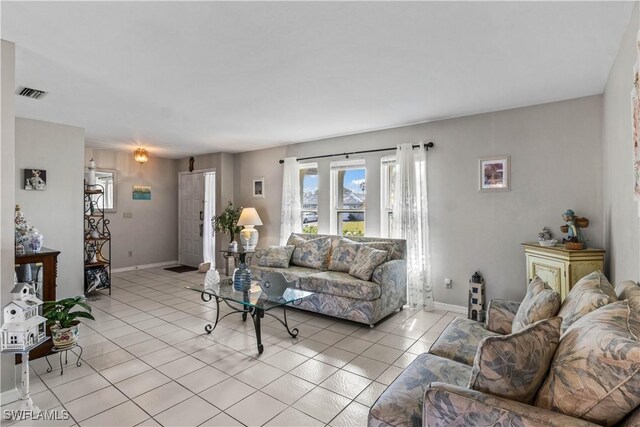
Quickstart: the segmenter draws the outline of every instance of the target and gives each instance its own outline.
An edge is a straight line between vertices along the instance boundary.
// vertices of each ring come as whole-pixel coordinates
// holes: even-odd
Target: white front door
[[[185,265],[196,267],[203,262],[203,227],[204,205],[204,176],[202,172],[195,172],[191,173],[179,173],[179,263]]]

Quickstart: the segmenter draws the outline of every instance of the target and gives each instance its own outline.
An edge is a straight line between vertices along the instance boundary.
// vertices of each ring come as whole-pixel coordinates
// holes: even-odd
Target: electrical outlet
[[[128,219],[132,219],[132,213],[130,212],[123,212],[123,218]]]
[[[452,289],[452,280],[449,278],[445,278],[445,283],[446,289]]]
[[[128,251],[128,257],[133,257],[133,251]]]

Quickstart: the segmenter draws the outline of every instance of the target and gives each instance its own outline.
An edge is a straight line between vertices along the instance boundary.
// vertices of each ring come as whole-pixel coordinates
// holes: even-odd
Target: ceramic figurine
[[[27,222],[21,210],[19,205],[16,205],[15,210],[15,217],[14,221],[15,225],[15,248],[16,254],[21,255],[27,253],[39,253],[42,247],[43,235],[38,230]]]
[[[561,232],[567,233],[567,237],[562,239],[566,248],[575,250],[584,249],[586,240],[585,240],[581,230],[581,228],[587,228],[589,224],[589,219],[576,216],[572,209],[568,209],[561,215],[566,224],[567,225],[561,226]]]
[[[88,171],[89,171],[87,184],[90,186],[95,186],[96,184],[96,166],[95,162],[93,158],[91,158],[89,162]]]

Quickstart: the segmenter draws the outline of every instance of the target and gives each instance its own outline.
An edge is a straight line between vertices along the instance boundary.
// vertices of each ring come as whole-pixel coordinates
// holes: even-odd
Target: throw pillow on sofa
[[[287,246],[272,246],[263,251],[260,258],[259,257],[258,266],[269,267],[286,268],[288,267],[293,253],[295,248],[292,244]]]
[[[539,391],[535,402],[536,406],[586,420],[597,424],[610,426],[615,424],[640,404],[640,316],[632,309],[627,300],[612,303],[589,313],[572,324],[562,336],[548,375]]]
[[[362,247],[362,243],[355,242],[349,239],[344,238],[340,238],[333,249],[328,269],[332,271],[349,272],[350,268],[355,260],[360,247]]]
[[[560,308],[560,295],[546,284],[543,280],[536,276],[530,283],[527,288],[526,296],[520,305],[512,323],[512,332],[517,332],[534,323],[555,316]]]
[[[478,348],[474,361],[469,387],[471,389],[529,404],[535,397],[536,393],[547,375],[548,370],[559,342],[562,317],[553,317],[532,324],[517,332],[509,335],[488,337],[482,340]]]
[[[563,318],[563,323],[561,329],[563,333],[567,330],[569,326],[585,315],[601,307],[613,302],[617,301],[616,291],[601,271],[595,271],[579,280],[573,287],[565,299],[557,315]]]
[[[371,279],[372,274],[376,267],[385,262],[387,256],[387,252],[367,246],[362,246],[358,252],[353,264],[349,270],[349,274],[354,277],[367,281]]]
[[[291,235],[287,242],[287,245],[295,245],[292,257],[292,263],[298,266],[322,270],[326,270],[328,264],[331,246],[331,240],[327,237],[323,237],[307,240],[295,235]]]

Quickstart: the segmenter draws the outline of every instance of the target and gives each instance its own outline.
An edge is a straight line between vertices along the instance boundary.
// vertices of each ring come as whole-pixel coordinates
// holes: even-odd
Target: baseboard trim
[[[14,388],[0,393],[0,401],[1,399],[3,405],[17,401],[20,397],[20,394],[16,388]]]
[[[154,268],[158,267],[173,266],[179,264],[177,260],[170,261],[162,262],[158,263],[148,264],[133,266],[118,268],[113,268],[112,273],[124,272],[129,271],[141,269]]]
[[[434,302],[434,308],[448,311],[466,315],[468,314],[468,310],[467,307],[456,305],[449,304],[438,302]]]

